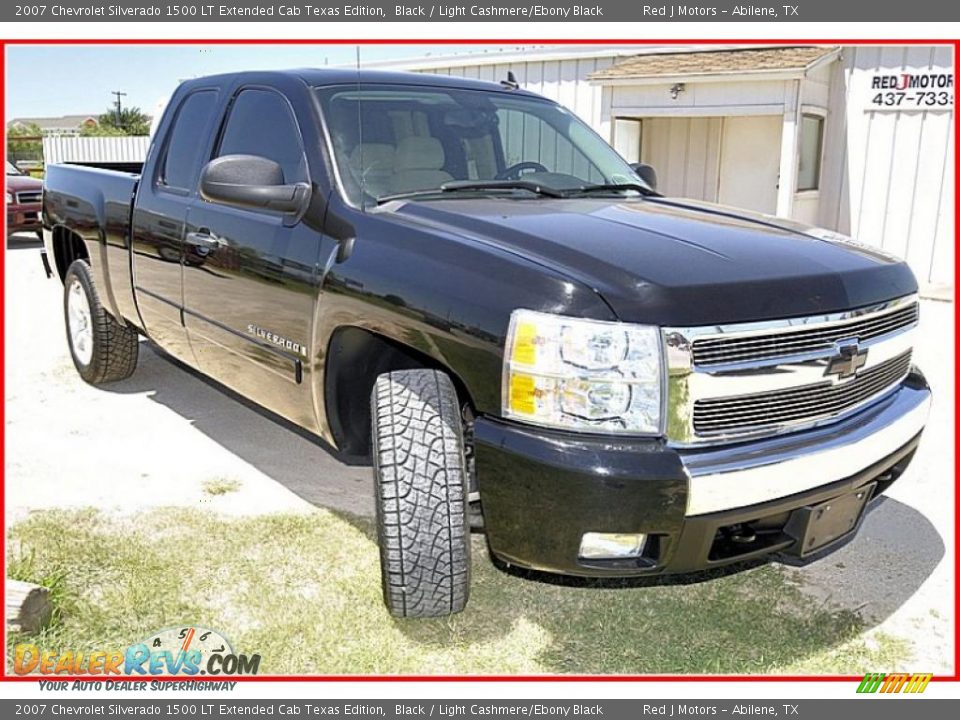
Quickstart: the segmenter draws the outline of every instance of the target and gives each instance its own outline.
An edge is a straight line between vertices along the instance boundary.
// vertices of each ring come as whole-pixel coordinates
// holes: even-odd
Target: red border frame
[[[778,45],[797,44],[882,46],[887,45],[945,45],[953,47],[955,74],[960,50],[960,40],[928,39],[860,39],[826,38],[801,40],[796,38],[758,39],[749,38],[701,39],[621,39],[520,38],[448,38],[364,39],[360,38],[322,39],[208,39],[198,38],[176,39],[0,39],[0,115],[4,120],[3,136],[6,143],[5,86],[6,46],[11,45],[361,45],[428,45],[447,44],[470,45],[649,45],[667,42],[692,45]],[[204,681],[275,682],[335,681],[342,682],[386,681],[391,682],[584,682],[719,682],[723,681],[770,682],[860,681],[861,676],[744,675],[399,675],[259,675],[227,677],[204,677]],[[960,570],[960,486],[955,460],[954,580],[954,674],[947,676],[934,676],[935,681],[960,682],[960,597],[957,591],[957,575]],[[956,222],[957,208],[960,203],[960,185],[956,182],[960,164],[960,134],[954,110],[955,246],[960,235]],[[0,682],[38,682],[38,677],[9,675],[4,661],[0,668]],[[168,682],[184,681],[179,677],[121,678],[115,680],[142,682],[157,680]],[[0,539],[1,563],[6,567],[6,526]],[[106,679],[98,676],[56,676],[56,680],[83,680]],[[5,420],[5,372],[0,375],[0,391],[4,398],[0,421]],[[5,252],[0,255],[0,287],[5,283]],[[0,349],[5,343],[5,314],[0,316]],[[0,458],[5,472],[5,436],[0,438]],[[5,483],[0,498],[0,515],[5,519]],[[956,333],[960,323],[954,310],[955,352],[960,346]],[[956,384],[960,376],[955,363],[954,419],[956,423]],[[955,252],[954,277],[960,264]],[[955,426],[954,442],[960,437],[960,430]],[[4,371],[6,355],[4,347],[3,362]],[[5,641],[5,625],[2,632]]]

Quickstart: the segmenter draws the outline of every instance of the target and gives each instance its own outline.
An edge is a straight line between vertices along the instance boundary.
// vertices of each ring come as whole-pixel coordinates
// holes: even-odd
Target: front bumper
[[[23,205],[11,204],[7,206],[7,232],[8,236],[18,232],[31,232],[40,230],[42,227],[41,212],[41,205],[38,203]]]
[[[678,450],[659,440],[577,435],[528,427],[489,418],[479,418],[474,428],[477,476],[489,544],[494,555],[514,565],[544,571],[583,576],[622,576],[690,572],[778,553],[800,555],[797,519],[812,506],[872,485],[873,497],[885,491],[907,466],[917,446],[929,410],[930,390],[923,376],[915,370],[895,392],[857,414],[828,426],[775,438],[711,449]],[[585,532],[642,533],[649,537],[641,557],[621,560],[584,560],[578,557],[581,538]],[[754,542],[730,541],[730,528],[747,525],[757,538]]]

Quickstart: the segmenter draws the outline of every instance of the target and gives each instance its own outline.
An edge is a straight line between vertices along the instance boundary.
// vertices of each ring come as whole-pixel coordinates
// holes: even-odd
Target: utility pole
[[[116,96],[115,106],[116,104],[116,123],[117,129],[122,129],[121,124],[121,114],[122,110],[121,99],[122,97],[127,95],[127,93],[119,91],[113,91],[110,93]]]

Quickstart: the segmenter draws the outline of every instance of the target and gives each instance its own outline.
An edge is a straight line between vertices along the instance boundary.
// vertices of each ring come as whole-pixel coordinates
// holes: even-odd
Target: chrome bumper
[[[929,412],[931,393],[925,384],[919,387],[906,383],[892,394],[853,417],[832,425],[789,436],[782,436],[714,450],[680,452],[689,477],[687,516],[695,516],[757,504],[792,495],[850,477],[905,444],[923,429]]]

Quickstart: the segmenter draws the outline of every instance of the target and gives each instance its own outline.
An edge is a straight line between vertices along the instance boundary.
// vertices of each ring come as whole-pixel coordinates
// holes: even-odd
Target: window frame
[[[796,193],[809,195],[819,193],[822,185],[823,154],[825,144],[826,114],[809,109],[803,109],[800,114],[799,141],[796,176]],[[801,163],[804,153],[804,145],[803,122],[808,118],[816,120],[819,128],[817,140],[817,146],[814,156],[816,167],[813,179],[814,183],[813,187],[802,187],[800,181]]]
[[[295,137],[303,163],[305,178],[296,182],[302,182],[312,186],[312,176],[299,119],[293,106],[286,94],[274,87],[257,83],[252,83],[239,86],[233,91],[222,114],[219,126],[207,160],[208,162],[221,157],[220,152],[228,125],[235,109],[236,103],[242,93],[248,90],[255,90],[268,92],[277,95],[285,106],[295,130]],[[278,214],[274,211],[264,209],[246,208],[251,211],[274,216]],[[295,184],[289,182],[284,178],[286,184]]]
[[[189,197],[195,195],[198,191],[198,181],[204,162],[194,166],[194,170],[187,187],[182,187],[175,185],[168,185],[165,181],[167,161],[169,157],[169,151],[177,125],[184,107],[191,98],[202,93],[211,93],[214,99],[212,111],[203,128],[202,134],[207,140],[200,145],[200,155],[202,159],[205,148],[203,144],[209,145],[210,131],[217,121],[220,115],[220,88],[215,86],[207,86],[193,89],[183,95],[173,112],[173,115],[165,131],[158,159],[154,171],[151,184],[155,191],[183,197]]]

